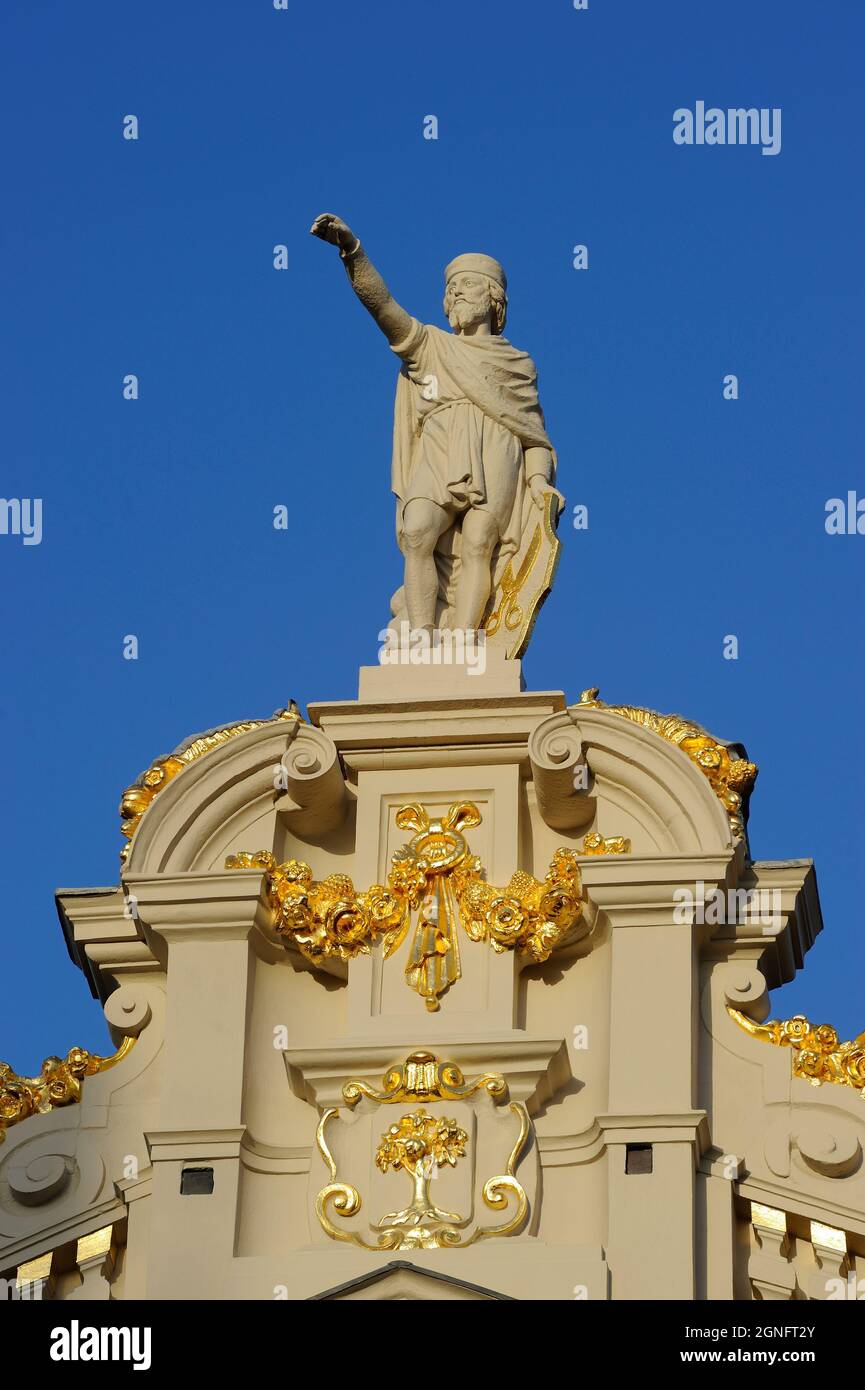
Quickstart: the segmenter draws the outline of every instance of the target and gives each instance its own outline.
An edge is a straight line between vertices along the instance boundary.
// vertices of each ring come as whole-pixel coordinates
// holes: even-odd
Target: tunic
[[[435,502],[455,520],[472,506],[490,512],[497,522],[501,558],[517,552],[522,531],[525,494],[524,449],[541,445],[552,452],[537,394],[537,372],[532,359],[500,336],[462,337],[412,319],[410,332],[392,349],[405,363],[398,379],[395,411],[392,486],[397,498],[397,534],[401,541],[403,511],[410,500],[419,496]]]

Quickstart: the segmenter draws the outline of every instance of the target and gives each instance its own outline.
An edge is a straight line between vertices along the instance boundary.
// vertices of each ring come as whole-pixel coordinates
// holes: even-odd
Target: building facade
[[[522,690],[519,661],[497,659],[481,674],[423,667],[363,668],[358,701],[316,704],[195,737],[152,766],[123,797],[127,849],[119,886],[57,893],[66,945],[105,1011],[118,1052],[47,1060],[41,1078],[0,1075],[0,1270],[24,1296],[64,1299],[829,1299],[865,1291],[865,1037],[848,1043],[802,1019],[767,1023],[769,991],[794,978],[823,923],[811,861],[752,862],[744,823],[756,771],[743,751],[683,718],[602,702],[594,690],[570,705],[562,693]]]

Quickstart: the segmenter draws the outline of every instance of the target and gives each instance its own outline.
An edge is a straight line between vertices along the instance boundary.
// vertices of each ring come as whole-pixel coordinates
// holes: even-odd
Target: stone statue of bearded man
[[[405,560],[404,584],[390,604],[396,623],[406,619],[411,629],[479,629],[492,596],[532,524],[540,537],[538,510],[555,519],[564,500],[554,487],[555,454],[546,432],[538,395],[535,362],[502,337],[507,309],[507,284],[503,267],[489,256],[472,253],[459,256],[446,267],[444,309],[453,333],[419,322],[397,304],[349,226],[332,214],[320,215],[310,233],[338,247],[353,288],[403,362],[396,393],[391,487],[397,498],[396,535]]]

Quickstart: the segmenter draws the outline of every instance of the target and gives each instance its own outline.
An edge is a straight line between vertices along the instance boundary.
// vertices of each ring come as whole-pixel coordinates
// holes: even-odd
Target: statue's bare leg
[[[438,575],[434,557],[436,543],[451,524],[450,517],[444,508],[426,498],[414,498],[408,502],[403,516],[402,547],[405,558],[405,593],[409,622],[412,629],[435,628],[436,603],[438,592]]]
[[[455,600],[455,625],[458,629],[469,630],[479,627],[490,593],[492,584],[491,557],[499,538],[498,523],[489,512],[473,509],[466,513],[462,521],[460,573]]]

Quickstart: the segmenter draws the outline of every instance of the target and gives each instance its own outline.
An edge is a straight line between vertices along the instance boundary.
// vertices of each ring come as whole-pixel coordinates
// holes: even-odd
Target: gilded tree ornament
[[[728,1015],[750,1036],[777,1046],[786,1046],[792,1049],[792,1074],[817,1087],[825,1083],[849,1086],[858,1091],[865,1100],[865,1031],[851,1041],[840,1042],[836,1030],[828,1024],[812,1025],[804,1015],[797,1015],[788,1020],[774,1020],[759,1024],[731,1005],[727,1005]]]
[[[421,1110],[401,1117],[396,1123],[391,1124],[382,1136],[375,1154],[376,1165],[383,1172],[404,1170],[413,1180],[413,1197],[408,1207],[384,1215],[377,1224],[382,1229],[400,1226],[414,1227],[436,1225],[462,1225],[462,1218],[457,1214],[444,1211],[435,1206],[430,1197],[430,1182],[437,1168],[446,1165],[455,1166],[458,1159],[465,1157],[468,1135],[451,1119],[434,1117]]]
[[[364,1099],[376,1105],[414,1101],[419,1107],[403,1115],[382,1134],[375,1152],[375,1164],[383,1173],[404,1171],[413,1183],[412,1199],[406,1207],[383,1215],[371,1229],[375,1242],[368,1241],[359,1230],[343,1224],[359,1214],[364,1204],[357,1187],[339,1179],[337,1165],[327,1139],[328,1126],[341,1113],[335,1106],[324,1111],[316,1131],[317,1147],[330,1172],[330,1181],[317,1193],[315,1208],[320,1224],[329,1237],[372,1251],[401,1249],[466,1247],[484,1239],[516,1234],[524,1224],[528,1211],[528,1196],[515,1174],[532,1127],[524,1104],[512,1101],[507,1107],[517,1120],[518,1130],[503,1173],[487,1179],[482,1188],[483,1203],[492,1211],[510,1213],[500,1224],[488,1227],[477,1225],[466,1235],[469,1218],[438,1208],[431,1199],[429,1186],[440,1170],[453,1167],[468,1154],[468,1135],[453,1118],[431,1116],[420,1104],[466,1099],[482,1092],[493,1106],[505,1105],[509,1092],[504,1077],[497,1073],[484,1074],[467,1083],[455,1063],[441,1062],[429,1052],[416,1051],[400,1066],[391,1068],[384,1076],[381,1091],[358,1079],[345,1081],[342,1096],[350,1109]],[[331,1213],[341,1221],[335,1225]]]
[[[136,1039],[130,1035],[124,1039],[115,1054],[107,1057],[98,1056],[78,1047],[73,1047],[63,1059],[52,1055],[43,1061],[40,1076],[32,1077],[17,1075],[7,1063],[0,1062],[0,1144],[4,1139],[6,1130],[37,1113],[48,1113],[53,1109],[80,1102],[84,1078],[107,1070],[118,1064],[128,1054]]]
[[[599,688],[588,688],[581,693],[579,704],[589,708],[597,708],[620,716],[649,729],[680,748],[701,771],[726,810],[735,843],[746,839],[745,823],[748,801],[758,774],[758,766],[744,758],[731,757],[729,747],[716,739],[701,726],[678,715],[665,715],[641,707],[607,705],[599,697]]]
[[[536,964],[544,961],[573,935],[583,911],[581,876],[575,853],[558,848],[543,882],[518,869],[505,889],[486,883],[480,859],[473,855],[462,831],[481,824],[481,815],[474,803],[454,803],[441,818],[431,818],[424,807],[414,802],[397,810],[396,825],[416,834],[393,853],[387,883],[359,892],[346,875],[332,875],[322,882],[314,881],[309,864],[294,859],[278,865],[270,852],[238,853],[226,859],[226,869],[260,868],[266,873],[266,889],[276,931],[315,965],[333,956],[347,962],[381,938],[386,960],[405,942],[416,913],[405,970],[407,984],[423,998],[429,1011],[438,1010],[440,997],[461,977],[459,923],[472,941],[489,943],[496,952],[515,950]]]

